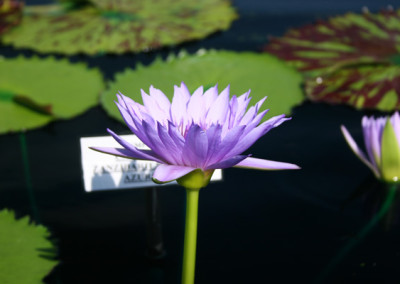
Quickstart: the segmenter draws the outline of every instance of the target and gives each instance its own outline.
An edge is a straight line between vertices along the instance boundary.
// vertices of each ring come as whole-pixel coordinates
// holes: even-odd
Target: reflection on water
[[[314,283],[323,283],[326,279],[333,271],[338,264],[358,245],[366,238],[376,226],[380,224],[387,231],[397,224],[399,213],[399,204],[400,196],[399,192],[400,184],[389,184],[379,181],[372,176],[368,176],[345,202],[342,207],[350,206],[352,201],[354,201],[358,198],[362,198],[363,200],[364,207],[368,217],[368,221],[366,225],[359,230],[357,234],[352,237],[338,252],[331,260],[319,275],[315,278]]]
[[[146,283],[164,283],[164,261],[166,254],[164,247],[163,235],[162,234],[161,209],[158,190],[160,190],[156,187],[153,187],[145,189],[146,197],[146,242],[147,246],[145,250],[145,254],[147,259]],[[152,172],[150,174],[148,168],[144,169],[148,172],[136,172],[138,169],[136,165],[136,161],[132,161],[127,168],[131,170],[123,173],[120,180],[119,184],[116,184],[110,173],[103,169],[102,173],[96,171],[92,179],[92,188],[120,188],[124,186],[127,175],[135,175],[146,178],[145,180],[139,179],[135,182],[144,182],[142,181],[152,182],[151,180]],[[150,179],[145,177],[150,176]],[[155,169],[149,169],[153,171]]]
[[[392,185],[384,183],[376,179],[373,175],[369,175],[364,180],[354,191],[342,205],[342,210],[344,210],[348,207],[351,207],[351,204],[361,198],[365,217],[370,222],[376,215],[381,214],[384,206],[389,206],[385,210],[384,214],[381,217],[381,224],[385,229],[387,231],[398,225],[400,211],[400,194],[396,193],[399,191],[400,185],[392,184]],[[390,194],[393,194],[390,204],[386,204]],[[398,189],[390,193],[393,188]]]

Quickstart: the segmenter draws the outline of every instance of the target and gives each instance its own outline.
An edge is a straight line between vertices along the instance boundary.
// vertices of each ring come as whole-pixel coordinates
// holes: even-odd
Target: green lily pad
[[[49,233],[45,227],[29,224],[29,218],[26,217],[16,220],[13,213],[7,210],[0,211],[0,228],[1,232],[0,237],[0,283],[17,283],[21,284],[42,283],[42,280],[59,261],[54,260],[56,250],[52,242],[48,239]]]
[[[82,113],[98,103],[98,98],[101,91],[104,87],[101,74],[97,69],[89,70],[83,63],[73,64],[66,60],[57,60],[51,57],[46,59],[17,57],[19,58],[12,59],[0,58],[0,133],[12,132],[35,128],[46,124],[55,119],[69,119]]]
[[[23,2],[18,0],[6,0],[0,2],[0,35],[6,32],[11,28],[19,24],[22,18],[22,16]]]
[[[83,53],[94,54],[103,52],[120,54],[126,52],[138,52],[181,43],[185,41],[200,39],[219,30],[226,30],[236,17],[236,13],[227,0],[204,0],[195,2],[183,0],[162,0],[140,1],[123,0],[119,1],[107,0],[94,0],[91,5],[84,5],[76,9],[63,9],[64,6],[33,7],[29,8],[30,13],[26,14],[18,27],[13,29],[2,38],[3,42],[21,48],[31,48],[44,53],[53,52],[69,54]]]
[[[304,97],[300,85],[302,81],[301,75],[295,70],[276,58],[267,54],[259,54],[247,52],[240,53],[227,51],[200,51],[193,56],[182,52],[178,57],[172,56],[164,62],[160,58],[147,67],[139,65],[135,70],[129,69],[116,75],[115,80],[109,84],[109,88],[101,97],[101,104],[109,115],[122,121],[121,116],[114,102],[116,93],[119,91],[137,101],[142,103],[140,88],[148,92],[150,85],[162,90],[171,100],[173,93],[173,86],[185,82],[191,92],[201,85],[207,88],[218,84],[221,92],[227,85],[231,85],[231,94],[241,95],[251,89],[252,103],[254,104],[263,97],[268,96],[263,108],[270,108],[265,118],[284,113],[289,114],[292,107],[303,101]]]
[[[313,100],[334,103],[346,103],[358,108],[372,108],[382,110],[393,110],[399,108],[400,87],[400,11],[389,10],[374,14],[370,13],[358,14],[350,13],[332,18],[326,21],[320,21],[315,24],[288,31],[282,38],[272,38],[265,50],[277,56],[303,72],[307,81],[306,94]]]

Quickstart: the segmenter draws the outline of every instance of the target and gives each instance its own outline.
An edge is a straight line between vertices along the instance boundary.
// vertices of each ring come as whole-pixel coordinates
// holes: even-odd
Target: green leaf
[[[397,140],[396,134],[390,119],[387,119],[382,135],[381,155],[382,163],[381,167],[382,177],[386,182],[400,182],[399,177],[400,179],[400,149],[399,144]]]
[[[129,69],[116,75],[115,81],[111,82],[108,89],[101,97],[101,104],[109,115],[121,121],[121,116],[114,102],[118,90],[138,102],[142,103],[140,88],[147,92],[151,85],[161,90],[171,99],[173,94],[173,87],[184,81],[192,93],[199,86],[209,87],[218,84],[220,92],[229,84],[231,88],[231,94],[241,95],[251,89],[252,105],[263,97],[269,96],[262,109],[270,109],[265,118],[284,113],[289,114],[292,107],[302,102],[304,98],[300,85],[302,80],[301,75],[281,61],[270,55],[245,52],[240,53],[227,51],[200,51],[194,55],[188,55],[182,52],[178,57],[172,56],[165,62],[159,59],[147,67],[137,66],[136,70]]]
[[[98,103],[98,97],[101,91],[104,87],[101,74],[98,70],[94,69],[90,70],[83,64],[73,64],[66,60],[57,60],[51,57],[44,59],[18,57],[20,58],[10,59],[0,58],[0,134],[3,133],[35,128],[46,124],[55,119],[66,119],[71,118],[80,114]]]
[[[0,228],[1,232],[0,237],[0,283],[16,283],[21,284],[42,283],[42,280],[58,262],[54,259],[55,253],[55,248],[51,241],[48,241],[49,233],[45,227],[29,224],[29,219],[27,216],[16,221],[13,212],[6,210],[0,211]]]
[[[31,12],[26,15],[19,26],[5,35],[2,40],[6,43],[21,48],[31,48],[44,53],[53,52],[69,54],[83,53],[93,54],[106,52],[110,53],[139,52],[159,48],[166,45],[175,45],[190,40],[201,39],[216,31],[228,29],[231,23],[236,17],[236,13],[227,0],[204,0],[200,1],[172,0],[161,0],[139,1],[123,0],[119,1],[107,0],[93,0],[93,6],[84,5],[79,9],[63,10],[52,5],[47,8],[29,8]],[[72,6],[80,2],[76,1]]]

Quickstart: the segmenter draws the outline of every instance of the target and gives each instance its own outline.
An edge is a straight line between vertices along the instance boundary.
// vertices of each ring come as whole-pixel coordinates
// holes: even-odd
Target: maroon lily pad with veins
[[[306,94],[313,100],[334,103],[346,103],[358,108],[376,108],[382,110],[391,110],[399,108],[400,86],[400,10],[386,10],[376,14],[366,12],[362,14],[349,13],[345,15],[334,17],[326,21],[319,21],[315,24],[288,31],[282,38],[272,38],[265,50],[285,60],[305,74],[306,82]]]
[[[302,71],[321,70],[327,70],[349,64],[376,62],[378,63],[390,61],[392,57],[399,54],[400,44],[400,11],[387,10],[377,14],[364,13],[360,15],[352,13],[332,18],[327,21],[319,21],[314,25],[309,25],[296,29],[289,30],[282,38],[271,38],[270,42],[265,48],[265,50],[287,61],[295,66]]]
[[[15,0],[0,0],[0,35],[8,31],[10,28],[19,24],[22,18],[22,14],[23,4],[21,1]]]
[[[334,72],[319,76],[315,78],[306,80],[306,92],[312,100],[335,104],[346,103],[356,108],[373,109],[378,109],[384,111],[390,111],[394,109],[400,109],[400,68],[397,66],[386,66],[362,66],[355,68],[342,68]]]

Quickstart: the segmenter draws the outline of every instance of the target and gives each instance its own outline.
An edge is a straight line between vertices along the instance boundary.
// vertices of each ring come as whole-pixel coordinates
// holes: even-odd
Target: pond
[[[397,283],[399,279],[400,252],[399,195],[395,196],[388,213],[378,220],[374,220],[385,201],[387,190],[383,184],[376,182],[372,173],[350,150],[340,130],[341,125],[345,125],[356,141],[362,146],[361,118],[365,115],[383,115],[376,111],[360,111],[346,105],[332,105],[306,100],[292,108],[291,119],[258,140],[247,152],[256,157],[299,164],[301,171],[258,171],[231,168],[223,170],[223,181],[214,182],[200,191],[197,256],[196,263],[196,283]],[[158,188],[162,237],[165,255],[155,260],[147,255],[146,213],[149,188],[126,189],[85,193],[82,176],[80,137],[107,136],[107,127],[119,134],[130,134],[126,126],[110,116],[98,105],[73,118],[54,121],[44,126],[24,133],[0,134],[1,157],[0,162],[0,208],[7,208],[16,212],[17,217],[28,215],[48,228],[57,242],[59,263],[45,279],[46,283],[176,283],[180,281],[185,205],[185,191],[175,184]],[[391,4],[372,0],[360,1],[284,1],[278,2],[237,0],[232,3],[240,16],[228,30],[215,33],[205,38],[146,52],[115,55],[104,54],[92,56],[80,54],[67,57],[72,62],[85,62],[91,67],[99,67],[106,80],[115,80],[115,74],[139,63],[147,66],[158,57],[165,58],[171,53],[177,54],[184,48],[190,55],[202,48],[207,49],[260,52],[268,42],[268,36],[281,36],[289,29],[313,23],[317,20],[351,11],[359,13],[364,5],[374,12]],[[19,55],[45,57],[29,49],[17,49],[7,45],[0,47],[0,54],[11,59]],[[62,54],[52,53],[56,58],[63,58]],[[31,179],[27,185],[27,172]]]

